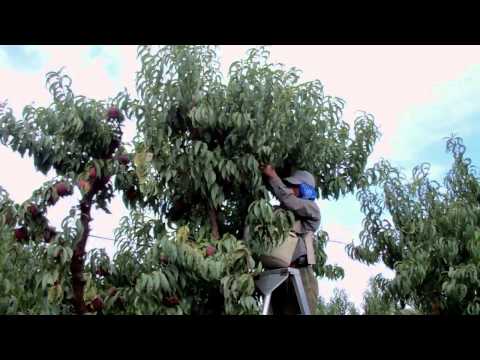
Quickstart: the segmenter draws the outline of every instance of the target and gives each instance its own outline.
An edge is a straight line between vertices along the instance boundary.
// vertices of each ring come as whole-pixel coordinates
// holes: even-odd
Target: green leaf
[[[167,278],[163,272],[159,272],[159,276],[161,287],[163,291],[168,293],[172,292],[172,290],[169,284],[169,282]]]
[[[200,141],[196,141],[194,144],[194,155],[198,155],[200,150],[201,146],[202,143]]]
[[[159,272],[154,272],[152,275],[152,285],[154,290],[157,291],[160,289],[160,276]]]

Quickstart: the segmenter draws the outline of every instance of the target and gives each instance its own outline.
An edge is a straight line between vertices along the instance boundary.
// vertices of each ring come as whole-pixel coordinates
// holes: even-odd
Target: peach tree
[[[215,49],[208,47],[173,46],[160,48],[140,47],[138,53],[142,65],[137,78],[138,99],[130,103],[126,116],[136,119],[139,136],[136,140],[139,190],[152,212],[162,220],[158,223],[177,230],[174,235],[166,229],[163,241],[157,241],[156,253],[146,244],[130,251],[150,252],[154,260],[162,256],[165,261],[178,261],[177,248],[171,246],[175,239],[188,249],[201,250],[197,254],[198,266],[175,264],[187,267],[190,275],[201,269],[202,254],[227,266],[210,278],[196,274],[193,283],[198,283],[198,278],[212,282],[205,297],[205,285],[196,290],[190,285],[190,297],[186,303],[194,305],[196,312],[252,313],[258,311],[253,288],[253,276],[260,270],[255,265],[260,254],[277,242],[291,225],[291,213],[273,212],[268,191],[258,170],[261,163],[272,163],[284,176],[295,168],[307,169],[316,175],[322,196],[335,198],[354,190],[378,134],[371,115],[363,114],[355,121],[353,132],[341,118],[343,101],[324,95],[320,82],[299,83],[299,72],[294,69],[286,71],[280,66],[269,63],[268,51],[262,48],[251,50],[246,58],[230,66],[227,80],[223,82]],[[339,276],[342,272],[338,268],[326,266],[322,239],[318,246],[319,263],[316,270],[319,275]],[[156,270],[139,285],[154,297],[149,303],[147,294],[137,298],[139,302],[147,302],[154,307],[160,292],[152,285],[153,292],[145,288],[155,279]],[[256,230],[248,243],[240,242],[246,224]],[[119,230],[120,237],[139,228],[126,218],[125,226]],[[229,268],[234,263],[242,264],[240,268]],[[326,234],[321,232],[318,236],[325,240]],[[228,259],[236,253],[239,259]]]
[[[121,159],[123,148],[121,144],[123,115],[114,107],[107,108],[106,102],[90,100],[82,96],[75,96],[71,88],[71,79],[60,73],[52,72],[47,75],[47,83],[54,102],[48,107],[25,106],[21,120],[17,120],[10,109],[2,109],[0,121],[0,141],[23,156],[27,153],[32,158],[36,169],[46,175],[52,168],[57,175],[32,192],[31,198],[21,204],[15,204],[3,189],[1,202],[2,254],[5,264],[1,271],[5,278],[3,295],[8,311],[31,313],[57,313],[70,312],[85,313],[101,306],[100,296],[86,297],[85,248],[90,230],[89,226],[92,205],[109,213],[107,206],[115,192],[110,179],[122,166]],[[62,229],[56,229],[50,225],[47,216],[48,208],[54,206],[60,198],[72,195],[75,186],[81,191],[81,199],[78,206],[73,207],[62,223]]]
[[[318,304],[316,311],[316,315],[360,315],[354,304],[349,298],[347,292],[343,289],[335,288],[331,297],[329,301],[327,302],[320,296]]]
[[[368,287],[363,295],[362,308],[363,312],[361,313],[364,315],[400,315],[405,314],[399,308],[398,304],[389,296],[384,291],[378,281],[378,277],[373,277],[369,279]]]
[[[299,83],[300,71],[269,62],[269,53],[265,48],[251,49],[244,59],[232,64],[225,80],[221,74],[217,49],[209,46],[139,46],[140,69],[137,74],[136,98],[124,91],[108,101],[97,101],[73,94],[69,78],[61,73],[49,73],[47,80],[54,102],[47,108],[27,106],[20,121],[8,110],[0,119],[0,137],[3,143],[23,155],[28,151],[37,169],[45,173],[54,168],[57,176],[39,189],[23,204],[14,204],[5,194],[2,201],[2,261],[9,265],[2,270],[2,303],[6,312],[138,314],[254,314],[259,312],[258,295],[255,291],[254,278],[262,269],[258,259],[268,249],[282,241],[292,224],[293,214],[285,210],[274,211],[268,189],[259,169],[259,164],[272,163],[285,176],[298,167],[314,173],[322,198],[335,199],[356,189],[379,133],[370,114],[361,113],[351,128],[342,118],[343,100],[325,95],[320,81]],[[117,250],[112,260],[99,248],[86,254],[85,247],[89,237],[92,205],[108,212],[108,204],[115,194],[120,194],[131,214],[122,219],[115,233]],[[61,231],[50,228],[46,215],[48,206],[53,206],[59,197],[70,195],[75,185],[81,190],[81,200],[65,219]],[[341,268],[326,264],[324,247],[329,235],[320,230],[316,249],[319,260],[315,268],[316,275],[334,278],[344,275]],[[136,121],[137,130],[131,151],[127,152],[122,141],[122,121]],[[16,272],[22,272],[27,287],[13,281]],[[242,238],[246,225],[255,230],[247,241]],[[22,262],[9,256],[16,251]],[[30,210],[32,205],[37,209],[36,216]]]
[[[478,291],[480,263],[480,186],[475,167],[471,163],[471,159],[465,156],[465,147],[461,138],[452,137],[447,140],[447,149],[453,156],[453,166],[444,179],[444,186],[434,180],[429,179],[429,164],[422,164],[413,169],[412,178],[409,182],[401,172],[386,161],[380,162],[366,172],[365,186],[357,195],[360,201],[365,215],[364,228],[360,235],[362,243],[358,246],[349,245],[350,256],[369,264],[381,260],[390,268],[395,271],[395,277],[391,280],[384,279],[379,275],[376,279],[377,284],[389,300],[404,305],[409,304],[422,313],[433,314],[480,314],[480,295]]]

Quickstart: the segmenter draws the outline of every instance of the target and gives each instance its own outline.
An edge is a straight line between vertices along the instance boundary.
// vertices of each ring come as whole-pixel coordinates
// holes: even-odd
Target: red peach
[[[216,248],[212,245],[208,245],[206,249],[206,253],[207,257],[212,256],[216,253]]]

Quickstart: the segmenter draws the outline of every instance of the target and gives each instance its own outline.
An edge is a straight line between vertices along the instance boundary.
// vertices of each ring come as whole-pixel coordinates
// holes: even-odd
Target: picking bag
[[[269,268],[280,268],[289,267],[293,260],[293,258],[299,239],[297,233],[292,230],[289,234],[287,238],[280,246],[273,248],[269,254],[262,255],[260,259],[264,267]]]
[[[313,232],[301,233],[301,225],[300,221],[296,221],[293,228],[289,233],[288,236],[282,244],[274,248],[268,253],[261,256],[260,259],[264,267],[269,268],[282,268],[289,267],[291,263],[295,260],[294,257],[296,255],[297,247],[302,245],[306,252],[308,265],[315,265],[314,240]],[[249,232],[248,226],[245,230],[245,238],[248,240]],[[304,244],[299,244],[300,240]]]

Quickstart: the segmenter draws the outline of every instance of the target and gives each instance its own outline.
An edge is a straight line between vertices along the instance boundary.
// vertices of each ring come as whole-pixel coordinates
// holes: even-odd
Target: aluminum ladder
[[[271,299],[272,293],[283,283],[290,278],[292,279],[296,296],[300,309],[301,315],[311,315],[311,314],[306,294],[300,274],[299,269],[289,267],[287,268],[281,268],[272,270],[268,270],[261,273],[255,283],[257,287],[263,295],[263,306],[262,315],[270,315]]]

